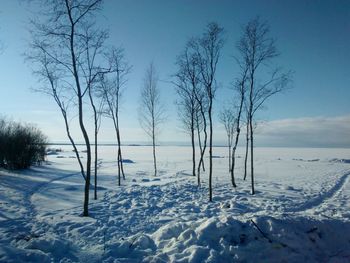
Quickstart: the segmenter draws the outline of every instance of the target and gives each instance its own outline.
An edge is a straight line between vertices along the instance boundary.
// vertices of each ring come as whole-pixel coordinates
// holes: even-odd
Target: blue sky
[[[350,147],[350,138],[338,138],[350,133],[350,125],[343,125],[350,120],[350,1],[344,0],[330,1],[271,1],[254,1],[164,0],[148,1],[134,0],[124,1],[110,0],[105,3],[98,22],[110,29],[110,44],[124,47],[129,61],[133,68],[124,96],[121,117],[122,136],[124,141],[143,141],[148,140],[139,126],[137,115],[138,99],[145,70],[150,61],[154,61],[159,73],[162,97],[167,109],[168,120],[165,124],[159,141],[186,141],[186,137],[181,131],[176,112],[174,87],[168,83],[176,69],[175,64],[176,56],[180,53],[189,37],[201,34],[208,22],[215,21],[225,28],[226,42],[219,65],[217,80],[222,84],[214,106],[216,114],[232,95],[230,84],[237,73],[233,56],[237,54],[234,46],[240,35],[241,27],[248,21],[258,15],[269,22],[272,36],[276,38],[281,56],[276,60],[276,64],[294,71],[293,88],[284,94],[280,94],[268,101],[267,108],[258,115],[264,121],[257,141],[257,145],[292,146],[339,146]],[[3,48],[0,57],[0,77],[1,81],[0,114],[10,117],[15,120],[36,123],[49,137],[51,141],[65,141],[63,122],[52,99],[43,95],[30,91],[39,84],[31,73],[30,65],[26,64],[22,55],[28,48],[28,21],[32,14],[28,11],[34,8],[25,1],[15,0],[2,0],[0,8],[0,38]],[[101,141],[114,141],[113,127],[105,120],[102,127]],[[224,130],[218,122],[215,131],[215,138],[217,143],[225,141]],[[310,138],[310,130],[315,131],[316,142]],[[296,129],[299,137],[291,136],[289,132]]]

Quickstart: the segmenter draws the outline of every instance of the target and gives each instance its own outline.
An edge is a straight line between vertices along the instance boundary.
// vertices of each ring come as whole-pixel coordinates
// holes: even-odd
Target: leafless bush
[[[46,152],[47,137],[36,127],[32,125],[6,121],[3,118],[0,122],[0,167],[12,170],[29,168],[32,164],[39,164],[44,160]]]

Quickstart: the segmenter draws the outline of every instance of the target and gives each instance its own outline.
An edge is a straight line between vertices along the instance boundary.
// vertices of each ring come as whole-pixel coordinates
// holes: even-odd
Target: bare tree
[[[195,103],[195,110],[194,114],[195,120],[195,125],[197,132],[198,141],[200,156],[197,168],[197,179],[198,185],[200,185],[201,169],[205,172],[204,156],[206,151],[207,145],[208,135],[207,131],[208,115],[209,101],[205,87],[202,80],[202,72],[200,50],[200,38],[191,38],[187,43],[185,51],[185,59],[183,65],[184,71],[187,72],[187,81],[191,82],[192,90],[192,94],[190,95],[194,95]],[[191,97],[193,100],[193,96]]]
[[[101,125],[103,105],[104,105],[104,99],[99,99],[96,95],[94,96],[92,95],[90,89],[89,92],[89,96],[91,105],[93,109],[94,119],[94,199],[97,200],[97,180],[98,160],[98,135]]]
[[[160,125],[165,119],[164,113],[160,98],[160,91],[158,85],[158,77],[153,63],[151,63],[146,71],[143,86],[141,90],[139,113],[139,119],[141,127],[143,128],[145,132],[152,140],[153,153],[154,171],[154,175],[157,176],[156,144],[157,134],[158,134]]]
[[[97,83],[99,79],[99,74],[105,74],[111,71],[111,68],[105,68],[97,67],[95,60],[103,56],[104,43],[108,36],[107,30],[95,29],[94,21],[91,21],[82,25],[82,33],[81,38],[84,43],[85,49],[85,55],[79,62],[85,82],[87,86],[88,95],[91,106],[93,111],[94,127],[94,199],[97,200],[97,192],[98,148],[98,134],[101,121],[101,113],[100,109],[102,105],[102,100],[98,101],[96,90]]]
[[[227,137],[227,144],[229,156],[228,158],[229,160],[229,171],[230,173],[232,168],[231,161],[231,154],[233,142],[233,140],[235,133],[235,129],[237,121],[235,111],[232,107],[224,107],[220,113],[220,114],[219,118],[225,129]],[[235,188],[236,186],[234,179],[232,179],[232,183]]]
[[[105,74],[101,76],[101,80],[99,88],[99,92],[100,96],[104,99],[106,105],[103,110],[104,115],[112,119],[116,134],[117,141],[118,147],[117,159],[118,169],[118,185],[121,186],[121,174],[125,180],[125,176],[123,166],[123,162],[121,146],[121,141],[119,121],[120,103],[123,91],[125,87],[127,80],[127,76],[130,72],[131,68],[125,59],[124,50],[120,48],[117,49],[113,48],[108,56],[109,56],[110,66],[113,70],[114,74],[110,79]]]
[[[87,153],[85,172],[85,184],[84,195],[83,216],[88,216],[89,194],[91,174],[91,152],[90,139],[84,123],[84,95],[88,92],[92,79],[86,80],[84,72],[89,68],[93,68],[95,73],[100,70],[96,60],[91,64],[87,66],[87,49],[94,46],[96,43],[87,44],[86,28],[90,25],[94,27],[93,22],[97,12],[101,6],[103,0],[65,0],[61,1],[47,0],[42,2],[43,4],[42,20],[33,21],[34,28],[32,32],[33,38],[33,50],[39,50],[49,58],[62,73],[61,83],[64,82],[71,92],[71,97],[74,98],[73,103],[78,107],[78,122],[84,140]]]
[[[177,104],[181,122],[182,122],[185,132],[190,134],[192,150],[192,175],[196,177],[196,148],[195,143],[196,121],[196,101],[193,93],[187,82],[182,79],[181,80],[182,76],[177,76],[178,79],[176,83],[177,88],[176,91],[179,97]]]
[[[197,169],[197,172],[198,182],[200,182],[200,175],[201,167],[203,171],[205,171],[204,156],[206,151],[207,145],[208,136],[207,129],[207,124],[208,100],[202,88],[196,90],[195,96],[197,104],[198,104],[199,112],[196,113],[196,125],[197,129],[198,141],[200,152],[200,157]],[[201,135],[203,132],[203,137]],[[203,138],[203,143],[202,142],[202,138]]]
[[[235,170],[235,156],[239,140],[240,132],[241,132],[242,114],[244,107],[246,92],[246,87],[247,71],[248,69],[246,63],[243,62],[243,63],[238,60],[237,60],[239,65],[241,69],[241,75],[236,81],[234,85],[234,90],[236,91],[237,95],[237,105],[236,120],[234,129],[235,131],[235,136],[234,145],[233,143],[231,158],[232,158],[230,171],[231,173],[231,180],[233,187],[236,187],[235,180],[234,172]]]
[[[290,73],[281,73],[279,68],[273,69],[271,72],[270,62],[279,55],[275,44],[275,40],[269,36],[270,31],[267,23],[261,21],[258,17],[252,20],[244,27],[242,35],[237,45],[238,50],[243,60],[247,64],[248,70],[248,78],[247,105],[248,123],[250,146],[250,157],[251,179],[251,193],[255,194],[254,185],[254,132],[253,123],[255,114],[263,105],[268,98],[282,91],[286,87],[290,80]],[[262,80],[268,74],[271,76],[265,81]]]
[[[196,156],[195,133],[198,132],[198,138],[201,152],[202,148],[200,136],[200,128],[201,124],[200,107],[197,101],[196,95],[200,85],[200,70],[197,57],[191,48],[193,40],[190,40],[187,44],[183,52],[177,59],[178,72],[175,75],[176,79],[174,83],[176,87],[176,91],[179,97],[178,104],[182,122],[186,131],[189,131],[191,139],[192,151],[192,175],[196,177]],[[200,186],[200,177],[198,172],[198,184]]]
[[[203,35],[198,40],[197,50],[197,54],[199,59],[200,70],[201,74],[201,81],[203,85],[208,102],[208,106],[207,111],[209,122],[209,201],[212,201],[212,178],[213,166],[212,162],[213,156],[212,150],[213,146],[213,122],[212,117],[213,103],[217,87],[216,82],[216,72],[221,50],[223,46],[224,42],[223,35],[223,29],[216,23],[209,23]]]

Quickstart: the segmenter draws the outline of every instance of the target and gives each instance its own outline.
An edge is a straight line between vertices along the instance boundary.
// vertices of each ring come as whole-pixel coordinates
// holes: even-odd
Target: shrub
[[[40,164],[45,159],[46,150],[47,138],[39,129],[32,125],[27,124],[25,125],[13,122],[9,122],[1,118],[0,123],[0,167],[8,169],[24,169],[29,167],[34,164]]]

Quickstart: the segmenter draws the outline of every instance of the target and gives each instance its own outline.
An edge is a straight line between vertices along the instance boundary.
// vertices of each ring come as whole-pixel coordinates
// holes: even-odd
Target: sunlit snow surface
[[[191,149],[187,147],[157,147],[159,176],[153,177],[152,147],[136,146],[123,147],[124,166],[126,178],[121,187],[117,186],[116,148],[111,146],[100,147],[98,178],[98,200],[93,200],[93,191],[91,191],[90,218],[81,217],[83,198],[83,183],[74,154],[69,146],[56,146],[52,148],[62,148],[62,152],[51,152],[45,165],[24,171],[8,172],[0,169],[0,262],[298,262],[350,262],[350,149],[255,148],[256,195],[250,195],[250,178],[243,182],[243,148],[238,151],[237,168],[235,172],[237,188],[232,188],[228,171],[227,149],[223,147],[214,147],[213,202],[208,203],[208,172],[201,172],[202,186],[197,188],[197,179],[191,176]],[[84,162],[87,157],[81,152]],[[208,169],[208,157],[205,164]]]

